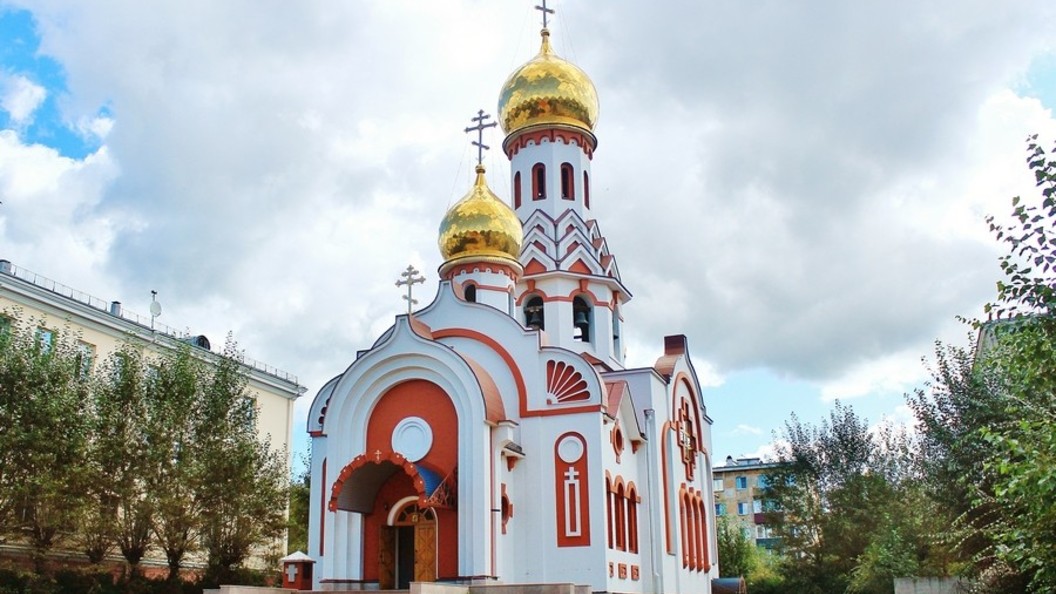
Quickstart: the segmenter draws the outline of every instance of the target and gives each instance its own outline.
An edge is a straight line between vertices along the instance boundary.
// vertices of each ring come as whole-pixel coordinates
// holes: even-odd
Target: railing
[[[24,268],[16,266],[6,260],[0,260],[0,274],[5,274],[19,279],[58,295],[78,302],[175,340],[182,340],[189,337],[188,333],[178,331],[174,328],[158,322],[150,316],[142,316],[123,307],[120,302],[109,302],[80,291]],[[243,355],[239,360],[244,365],[272,376],[297,384],[297,376]]]

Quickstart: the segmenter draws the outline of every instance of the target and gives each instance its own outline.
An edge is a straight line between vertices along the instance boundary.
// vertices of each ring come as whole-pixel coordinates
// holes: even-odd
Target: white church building
[[[625,368],[623,306],[632,298],[592,209],[592,175],[598,101],[594,85],[582,70],[554,54],[544,25],[539,54],[515,71],[501,88],[498,119],[506,135],[502,146],[511,163],[511,207],[488,188],[484,167],[477,164],[475,183],[440,223],[441,281],[434,301],[411,314],[398,316],[392,326],[316,394],[307,423],[312,442],[309,556],[315,559],[314,588],[330,590],[406,589],[411,582],[447,582],[463,584],[575,584],[581,592],[711,592],[711,580],[718,577],[713,494],[711,490],[711,428],[684,335],[667,336],[653,367]],[[479,114],[475,131],[482,132],[487,115]],[[404,281],[413,284],[415,271],[408,269]]]

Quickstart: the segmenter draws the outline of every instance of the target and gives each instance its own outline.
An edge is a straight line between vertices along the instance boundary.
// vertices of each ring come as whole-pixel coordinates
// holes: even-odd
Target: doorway
[[[412,581],[421,582],[432,582],[436,580],[436,544],[437,536],[435,511],[430,508],[419,508],[416,498],[407,498],[391,517],[389,525],[383,526],[379,546],[379,588],[407,590]]]

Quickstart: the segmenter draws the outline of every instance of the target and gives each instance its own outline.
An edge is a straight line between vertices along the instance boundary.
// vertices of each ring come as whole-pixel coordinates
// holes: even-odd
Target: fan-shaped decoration
[[[587,383],[580,372],[566,363],[552,360],[547,362],[547,383],[548,403],[550,404],[582,401],[590,399]]]

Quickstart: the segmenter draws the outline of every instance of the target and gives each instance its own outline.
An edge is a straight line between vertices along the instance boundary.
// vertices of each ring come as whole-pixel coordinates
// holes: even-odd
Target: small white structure
[[[507,135],[502,147],[511,161],[512,209],[490,190],[481,165],[471,191],[450,209],[440,227],[441,283],[433,301],[415,313],[397,317],[394,325],[317,393],[307,423],[312,439],[310,554],[316,560],[315,587],[335,590],[407,588],[410,582],[446,581],[467,584],[576,584],[597,592],[711,592],[711,579],[718,576],[711,481],[710,425],[684,336],[668,336],[654,367],[624,368],[622,307],[631,297],[597,222],[591,218],[591,163],[598,106],[594,86],[582,70],[554,55],[544,28],[540,53],[510,76],[500,94],[499,121]],[[475,130],[481,131],[487,117],[480,113]]]

